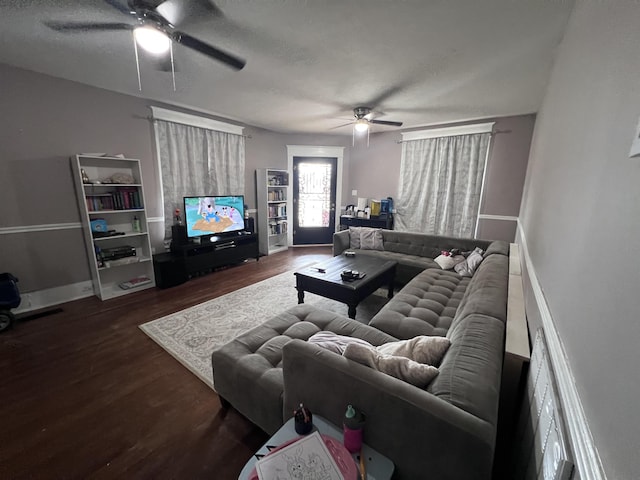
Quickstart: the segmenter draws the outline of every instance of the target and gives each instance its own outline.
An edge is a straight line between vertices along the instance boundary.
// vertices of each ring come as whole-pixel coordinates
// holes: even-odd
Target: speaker
[[[167,288],[185,283],[188,279],[188,275],[183,258],[175,257],[169,253],[164,253],[153,256],[154,272],[155,274],[156,286],[160,288]]]
[[[187,230],[185,225],[172,225],[172,245],[184,245],[188,244]]]
[[[250,233],[255,233],[255,220],[253,217],[249,217],[245,219],[244,218],[245,231],[249,232]]]

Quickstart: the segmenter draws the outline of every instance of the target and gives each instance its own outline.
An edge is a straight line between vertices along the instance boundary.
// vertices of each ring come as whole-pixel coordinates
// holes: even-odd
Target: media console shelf
[[[361,218],[349,215],[342,215],[340,218],[340,231],[351,227],[366,227],[381,228],[391,230],[393,229],[393,214],[384,214],[379,216],[372,216],[369,218]]]
[[[259,259],[258,242],[258,235],[244,232],[236,236],[214,236],[209,240],[198,243],[192,243],[181,245],[172,245],[171,255],[175,261],[182,264],[187,275],[191,276],[204,273],[220,267],[242,262],[250,258]]]

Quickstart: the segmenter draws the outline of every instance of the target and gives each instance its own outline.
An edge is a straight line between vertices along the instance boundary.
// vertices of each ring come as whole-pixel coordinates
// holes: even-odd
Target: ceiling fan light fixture
[[[365,132],[368,130],[369,126],[369,121],[364,118],[360,118],[355,121],[354,125],[354,129],[358,132]]]
[[[169,51],[171,44],[171,40],[166,33],[157,28],[150,25],[141,25],[143,26],[136,27],[133,32],[134,37],[138,45],[145,50],[150,53],[158,55],[163,54]]]

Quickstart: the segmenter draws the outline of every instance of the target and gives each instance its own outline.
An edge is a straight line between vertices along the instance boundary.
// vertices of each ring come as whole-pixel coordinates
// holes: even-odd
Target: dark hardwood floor
[[[269,437],[232,409],[222,410],[216,394],[139,329],[138,325],[296,268],[309,262],[330,258],[330,247],[292,248],[293,249],[193,279],[182,285],[163,290],[155,288],[103,302],[93,297],[60,305],[62,312],[16,324],[13,330],[0,334],[0,401],[0,479],[152,478],[157,479],[235,479],[250,456]]]

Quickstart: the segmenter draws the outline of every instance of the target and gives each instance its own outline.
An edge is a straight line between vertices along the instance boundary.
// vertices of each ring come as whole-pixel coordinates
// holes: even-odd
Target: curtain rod
[[[513,131],[511,130],[494,130],[496,131],[489,132],[491,136],[496,136],[494,135],[510,133]],[[414,140],[397,140],[396,142],[397,144],[401,144],[410,141],[416,141]],[[436,138],[444,138],[442,137],[433,137]]]
[[[140,117],[153,122],[155,122],[161,120],[161,121],[165,121],[170,123],[174,123],[182,125],[194,127],[195,126],[187,123],[173,121],[157,119],[152,116],[148,116],[144,117]],[[230,134],[235,135],[250,139],[252,138],[252,136],[247,134],[238,134],[232,133]],[[217,131],[217,130],[208,129],[208,130]],[[201,127],[195,127],[196,128],[203,128]],[[221,132],[224,133],[229,133],[227,132]]]

